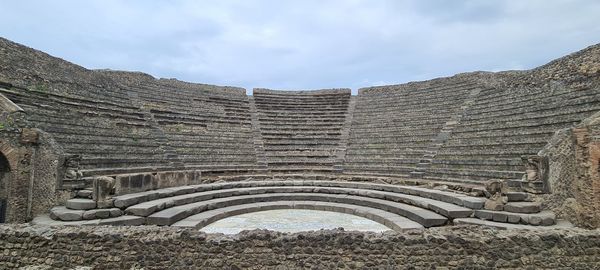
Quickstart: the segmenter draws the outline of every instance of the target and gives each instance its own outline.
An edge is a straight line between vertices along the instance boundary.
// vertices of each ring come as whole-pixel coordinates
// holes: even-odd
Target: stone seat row
[[[207,122],[212,122],[230,124],[250,124],[250,117],[239,117],[225,116],[217,114],[206,114],[201,117],[197,117],[200,115],[183,115],[181,114],[177,116],[171,115],[158,114],[154,114],[153,117],[160,123],[182,123],[194,125],[206,125]]]
[[[429,177],[432,179],[439,179],[439,178],[458,181],[473,180],[483,181],[491,179],[518,179],[522,177],[523,173],[522,171],[494,170],[472,170],[468,169],[446,168],[426,168],[426,178]]]
[[[505,129],[518,129],[522,128],[525,129],[540,126],[549,128],[556,125],[565,123],[567,124],[574,123],[578,122],[578,117],[582,117],[582,115],[575,113],[576,114],[571,114],[554,117],[550,117],[538,119],[530,119],[519,121],[508,121],[503,123],[499,122],[497,123],[479,124],[462,123],[461,126],[457,127],[457,131],[476,131],[498,129],[498,128]]]
[[[353,159],[360,159],[362,155],[367,159],[375,159],[382,158],[380,159],[395,158],[420,158],[427,154],[431,153],[425,149],[406,149],[403,151],[383,151],[370,149],[364,150],[366,149],[347,149],[346,158]]]
[[[438,96],[441,94],[447,94],[452,95],[462,91],[469,90],[474,88],[478,88],[478,85],[472,84],[464,84],[448,85],[444,87],[415,88],[410,89],[406,88],[391,87],[385,91],[381,91],[381,88],[377,89],[379,87],[371,87],[360,92],[360,94],[366,96],[372,97],[387,98],[405,98],[409,96],[415,95],[420,97],[425,96],[425,97],[432,96]]]
[[[581,107],[571,111],[556,111],[545,114],[524,114],[513,117],[495,117],[489,120],[470,120],[466,119],[463,125],[464,127],[481,126],[488,126],[503,125],[511,126],[520,123],[525,123],[532,126],[552,123],[557,122],[566,122],[564,121],[576,122],[582,118],[581,114],[590,114],[600,109],[600,105],[596,105],[587,107]]]
[[[279,116],[275,117],[266,117],[258,116],[259,121],[262,123],[267,123],[276,124],[282,122],[290,122],[300,124],[322,123],[323,122],[343,122],[346,117],[334,117],[336,118],[328,117],[305,117],[301,118],[297,117],[283,117]]]
[[[85,106],[89,108],[111,110],[115,112],[128,112],[133,114],[137,114],[137,107],[122,101],[128,99],[126,98],[120,97],[117,102],[106,101],[102,99],[91,99],[80,97],[62,95],[51,93],[42,92],[26,90],[20,90],[0,88],[0,92],[7,96],[12,100],[13,98],[17,100],[24,99],[31,102],[48,102],[57,104],[72,105],[78,105]]]
[[[300,123],[295,123],[290,121],[280,121],[282,122],[274,123],[267,123],[261,122],[261,130],[263,125],[266,128],[276,129],[279,128],[285,128],[301,126],[307,126],[313,129],[326,128],[331,128],[335,127],[339,129],[342,128],[343,124],[342,122],[333,122],[329,123],[325,122]]]
[[[388,113],[396,113],[399,115],[409,114],[408,115],[414,114],[419,112],[424,115],[430,114],[434,114],[439,111],[452,111],[452,109],[457,107],[457,103],[461,103],[458,101],[453,102],[435,103],[427,103],[423,102],[419,104],[409,104],[411,105],[394,103],[392,99],[384,103],[380,103],[384,101],[371,101],[358,98],[356,106],[357,111],[366,114],[377,114],[381,112]]]
[[[229,141],[233,142],[237,141],[251,138],[252,134],[251,129],[230,129],[226,130],[216,129],[211,129],[204,132],[197,132],[193,134],[181,133],[170,133],[166,131],[171,139],[177,139],[174,141],[181,141],[185,143],[202,142],[209,142],[215,140],[215,135],[219,135],[218,141]]]
[[[494,143],[489,145],[481,144],[469,144],[459,143],[451,140],[446,144],[444,145],[441,151],[442,152],[448,149],[452,151],[456,151],[475,152],[485,150],[489,150],[490,152],[501,151],[533,151],[541,149],[547,143],[543,141],[519,142],[503,143]]]
[[[561,124],[549,126],[541,126],[529,128],[510,129],[505,129],[499,128],[490,130],[470,131],[459,131],[455,130],[453,131],[451,139],[461,140],[464,139],[481,139],[494,138],[499,136],[500,133],[504,137],[533,137],[542,137],[550,135],[551,136],[555,130],[550,130],[554,128],[559,129],[568,125],[568,124]]]
[[[456,107],[462,102],[466,95],[466,92],[454,97],[447,97],[447,95],[441,94],[434,97],[423,97],[421,98],[412,96],[404,98],[383,98],[383,99],[368,97],[361,97],[359,105],[357,108],[361,110],[376,112],[376,109],[389,110],[393,108],[407,110],[426,111],[430,111],[434,108],[446,109]],[[371,108],[366,104],[372,104]]]
[[[340,110],[336,112],[328,111],[323,112],[319,111],[295,111],[297,112],[286,110],[288,111],[277,111],[263,110],[261,111],[257,111],[257,115],[264,118],[286,118],[290,119],[301,118],[345,118],[346,110]]]
[[[430,128],[442,125],[450,119],[447,117],[441,117],[436,119],[420,120],[411,120],[410,118],[402,119],[396,119],[392,117],[388,116],[385,120],[376,121],[370,120],[367,118],[353,120],[353,126],[359,129],[366,129],[389,128],[390,126],[394,126],[398,128],[406,130],[409,129],[417,129],[420,127],[426,127]]]
[[[261,133],[263,139],[270,140],[326,140],[339,140],[341,135],[341,130],[333,134],[322,133],[318,134],[294,133]]]
[[[157,93],[138,93],[138,96],[142,102],[153,104],[162,104],[172,108],[176,107],[177,103],[183,100],[201,105],[206,105],[218,107],[223,108],[234,111],[238,111],[242,108],[247,108],[248,104],[247,99],[222,99],[210,98],[195,96],[189,96],[174,94],[173,96],[157,95]]]
[[[519,134],[515,135],[506,135],[498,136],[498,134],[486,134],[489,136],[481,137],[482,136],[466,138],[456,136],[452,136],[452,140],[447,145],[489,145],[509,143],[513,142],[522,143],[538,143],[547,142],[552,132],[547,132],[543,133],[540,133],[528,135],[523,135]]]
[[[384,137],[366,138],[362,136],[352,136],[349,138],[353,139],[349,142],[349,145],[369,145],[375,147],[378,145],[395,145],[395,147],[407,147],[416,146],[431,145],[434,138],[433,136],[427,137],[411,137],[405,140],[403,137],[398,138],[389,136]]]
[[[509,159],[505,158],[500,160],[492,159],[449,159],[442,159],[444,160],[435,159],[431,161],[428,167],[431,168],[453,168],[458,169],[481,170],[500,170],[517,171],[522,170],[523,166],[520,158],[515,158]]]
[[[14,102],[18,104],[31,105],[43,107],[63,108],[65,107],[70,108],[75,111],[93,111],[104,112],[108,114],[121,114],[126,115],[141,116],[137,108],[128,104],[128,99],[118,104],[114,103],[104,102],[96,100],[89,100],[38,92],[32,91],[14,91],[0,88],[0,93],[6,96]]]
[[[345,164],[402,164],[417,164],[422,158],[417,158],[385,157],[379,157],[375,158],[370,156],[365,157],[357,156],[350,157],[345,157]]]
[[[162,101],[193,100],[204,101],[208,102],[229,104],[234,103],[247,103],[247,99],[246,95],[232,95],[216,92],[209,92],[204,89],[201,91],[188,91],[177,88],[172,88],[171,91],[165,91],[165,89],[151,86],[147,87],[130,87],[127,91],[135,92],[141,97],[151,100]]]
[[[437,102],[433,100],[426,98],[419,100],[415,97],[411,97],[403,102],[403,101],[395,99],[375,100],[367,98],[358,100],[361,102],[357,104],[358,111],[362,111],[376,113],[379,111],[399,110],[410,111],[417,111],[430,112],[435,110],[432,108],[440,108],[440,110],[447,110],[450,108],[454,108],[459,107],[462,102],[462,97],[455,100],[446,98],[442,95]],[[367,104],[371,104],[370,108]]]
[[[471,110],[469,114],[464,118],[468,120],[484,120],[492,118],[504,117],[508,118],[521,117],[530,117],[535,116],[539,117],[559,115],[559,114],[564,113],[585,112],[593,109],[594,108],[599,108],[597,104],[600,97],[594,96],[585,99],[567,100],[558,101],[553,104],[544,104],[543,106],[539,105],[534,107],[530,106],[526,106],[518,109],[494,110],[493,111],[487,110]],[[560,104],[560,110],[557,110],[556,103]]]
[[[481,159],[458,158],[456,159],[439,159],[432,160],[432,164],[452,164],[475,165],[496,165],[500,164],[510,166],[515,166],[522,165],[520,159],[521,158],[503,158]]]
[[[348,104],[348,96],[340,96],[328,98],[310,98],[304,99],[290,98],[286,98],[266,97],[259,95],[254,95],[253,97],[255,101],[262,104],[279,105],[289,105],[293,106],[300,105],[333,105]]]
[[[23,104],[16,103],[29,113],[34,120],[40,119],[40,121],[53,120],[73,121],[73,119],[80,119],[77,122],[96,120],[120,122],[130,122],[144,124],[144,118],[134,115],[121,114],[103,113],[89,110],[87,111],[83,111],[65,110],[65,108],[56,109],[58,107],[51,107],[48,105],[43,106],[39,104],[35,105]]]
[[[488,135],[491,133],[511,135],[523,135],[527,134],[554,131],[571,126],[573,125],[573,121],[564,121],[540,125],[536,125],[528,126],[523,124],[519,124],[510,126],[498,125],[492,127],[484,126],[474,128],[473,126],[468,128],[459,126],[455,128],[452,134],[458,136],[463,136],[463,133],[468,133],[469,135],[484,134]]]
[[[348,163],[343,164],[344,173],[349,173],[360,174],[361,172],[370,173],[377,173],[387,175],[409,176],[410,172],[415,171],[416,164],[404,164],[400,165],[394,164],[377,164],[379,163],[371,164],[364,164]]]
[[[555,103],[564,103],[568,106],[577,104],[586,103],[590,101],[597,100],[597,93],[594,89],[590,89],[578,91],[570,91],[554,93],[549,93],[550,91],[543,91],[547,89],[543,89],[542,91],[537,91],[531,92],[525,95],[519,95],[519,98],[515,98],[515,93],[506,93],[502,99],[497,99],[489,98],[486,96],[481,96],[473,106],[473,111],[478,112],[486,112],[485,107],[489,108],[491,112],[510,110],[521,112],[530,111],[530,108],[537,109],[555,109]]]

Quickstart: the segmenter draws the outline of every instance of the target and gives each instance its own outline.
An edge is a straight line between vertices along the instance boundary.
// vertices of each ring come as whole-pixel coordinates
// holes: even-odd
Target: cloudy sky
[[[0,36],[49,53],[88,68],[105,68],[142,71],[158,77],[175,78],[194,82],[240,86],[245,88],[262,87],[278,89],[308,89],[342,87],[357,88],[374,85],[401,83],[478,70],[529,69],[566,54],[600,42],[600,0],[463,0],[304,0],[288,1],[248,0],[178,1],[56,0],[50,1],[0,0]]]

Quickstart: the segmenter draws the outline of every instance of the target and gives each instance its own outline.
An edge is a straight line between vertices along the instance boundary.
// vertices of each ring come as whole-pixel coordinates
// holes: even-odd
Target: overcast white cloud
[[[225,85],[282,89],[306,89],[340,87],[356,88],[373,85],[399,83],[479,70],[530,69],[567,53],[600,42],[600,0],[529,0],[525,1],[477,0],[454,1],[442,0],[371,0],[223,1],[142,1],[92,0],[16,1],[0,0],[0,36],[36,48],[86,67],[144,71],[158,77],[177,78],[189,81]]]

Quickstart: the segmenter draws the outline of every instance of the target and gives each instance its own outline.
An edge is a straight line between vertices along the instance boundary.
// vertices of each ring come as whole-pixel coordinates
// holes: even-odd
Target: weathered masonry
[[[189,83],[171,79],[157,79],[144,73],[87,69],[0,38],[0,222],[45,225],[154,225],[198,229],[219,219],[250,212],[274,209],[311,209],[349,213],[378,221],[400,235],[433,227],[477,225],[507,229],[523,229],[571,233],[572,227],[600,228],[600,45],[596,45],[531,70],[493,73],[474,72],[420,82],[363,88],[353,97],[348,89],[327,89],[312,91],[284,91],[255,88],[251,97],[242,88]],[[28,228],[9,225],[3,234],[19,234]],[[16,260],[14,266],[24,265],[24,261]],[[541,267],[554,267],[545,261]],[[578,230],[574,235],[591,233]]]

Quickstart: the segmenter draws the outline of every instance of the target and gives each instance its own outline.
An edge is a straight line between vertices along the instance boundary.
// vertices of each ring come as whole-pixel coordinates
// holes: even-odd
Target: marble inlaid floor
[[[265,229],[284,232],[294,232],[325,229],[332,229],[342,227],[346,230],[369,231],[380,232],[390,230],[386,226],[368,219],[348,214],[324,211],[296,209],[288,209],[284,210],[273,210],[257,212],[239,215],[220,220],[201,229],[202,232],[213,233],[236,234],[243,230],[260,229]]]

